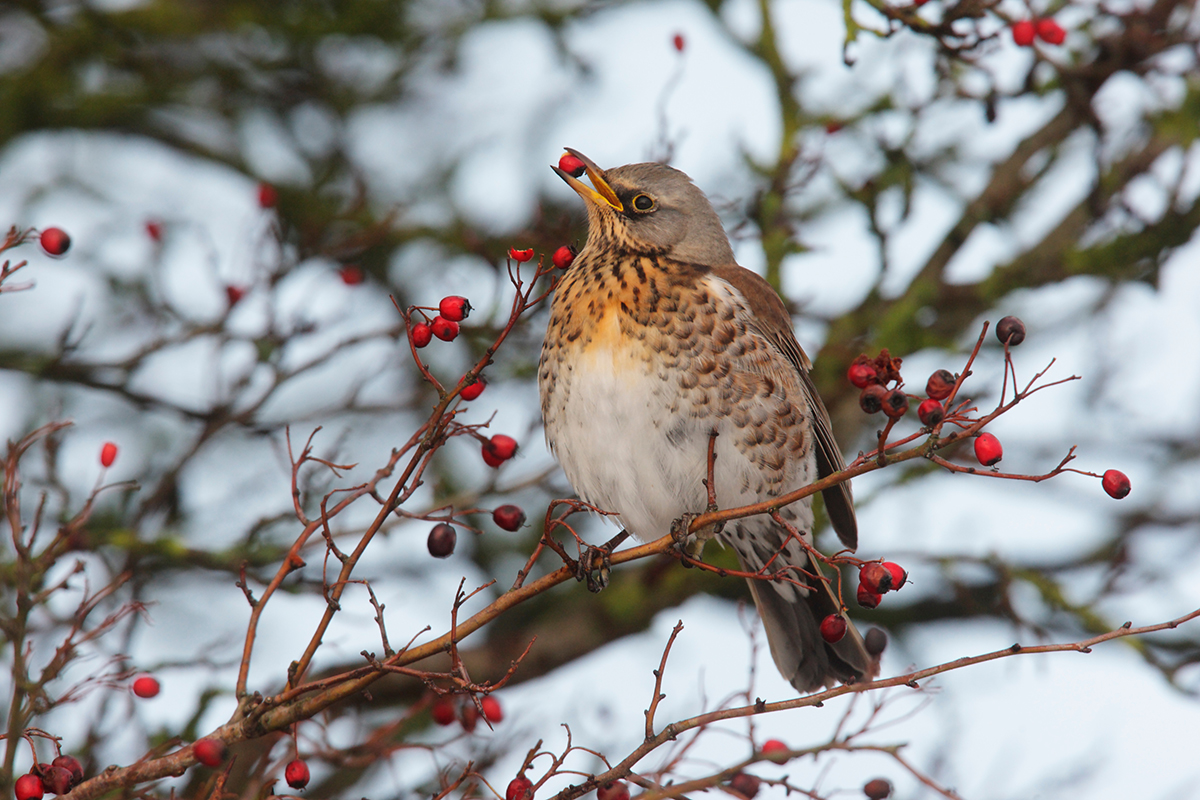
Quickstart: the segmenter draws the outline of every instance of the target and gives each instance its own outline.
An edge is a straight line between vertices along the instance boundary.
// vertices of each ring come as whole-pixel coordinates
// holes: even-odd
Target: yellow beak
[[[582,161],[585,167],[586,173],[595,188],[590,187],[556,166],[551,167],[567,184],[583,198],[600,206],[607,206],[619,212],[624,212],[623,205],[609,184],[603,178],[602,171],[592,160],[570,147],[564,149],[569,153]]]

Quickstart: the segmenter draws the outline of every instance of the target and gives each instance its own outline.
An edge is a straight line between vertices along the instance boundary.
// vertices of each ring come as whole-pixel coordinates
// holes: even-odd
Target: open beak
[[[578,151],[568,147],[564,149],[569,153],[582,161],[585,166],[586,173],[595,188],[590,187],[556,166],[552,166],[555,172],[575,191],[583,198],[594,203],[599,206],[607,206],[619,212],[624,212],[623,205],[609,184],[603,178],[602,171],[593,161]]]

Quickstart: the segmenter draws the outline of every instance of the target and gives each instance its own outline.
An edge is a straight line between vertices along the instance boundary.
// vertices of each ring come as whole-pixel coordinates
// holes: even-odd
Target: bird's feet
[[[693,562],[703,561],[702,556],[704,547],[707,541],[720,533],[724,527],[724,521],[704,528],[694,533],[689,533],[690,524],[701,514],[686,513],[673,522],[671,528],[671,534],[675,541],[675,546],[681,557],[681,563],[686,567],[691,567]],[[719,510],[715,502],[710,502],[704,513],[710,513]]]
[[[610,578],[612,553],[629,535],[627,531],[623,530],[607,542],[599,547],[586,546],[580,554],[580,558],[576,564],[576,580],[586,583],[588,590],[594,593],[598,593],[607,587]]]

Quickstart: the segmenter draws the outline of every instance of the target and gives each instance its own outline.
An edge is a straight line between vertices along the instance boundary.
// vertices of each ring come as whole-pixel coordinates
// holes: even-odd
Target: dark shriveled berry
[[[870,781],[864,785],[863,792],[869,800],[884,800],[892,795],[892,785],[886,779],[878,778]]]
[[[78,759],[70,755],[58,755],[52,762],[52,766],[64,768],[70,772],[72,785],[80,783],[83,779],[84,775],[82,766]]]
[[[887,646],[888,642],[888,637],[885,631],[880,628],[872,628],[864,634],[864,647],[869,654],[873,656],[878,656],[883,653]]]
[[[51,793],[58,795],[63,795],[70,791],[72,784],[72,776],[70,771],[62,767],[56,766],[50,766],[42,771],[41,779],[45,789]]]
[[[1026,329],[1024,323],[1018,318],[1014,316],[1006,316],[997,323],[996,330],[996,335],[999,341],[1003,344],[1007,343],[1008,347],[1015,347],[1021,344],[1024,340],[1026,336]]]
[[[730,779],[728,787],[749,800],[755,797],[760,789],[761,779],[754,775],[749,773],[739,772]]]
[[[885,397],[889,394],[889,390],[878,384],[871,384],[862,390],[859,400],[860,406],[865,413],[872,414],[877,413],[882,410]]]
[[[856,598],[860,606],[869,609],[875,609],[880,603],[882,598],[881,594],[870,590],[867,586],[860,584],[857,589]]]
[[[898,419],[902,417],[907,413],[909,406],[909,402],[905,393],[896,388],[884,396],[882,404],[882,409],[886,416],[892,419]]]
[[[437,558],[446,558],[453,554],[456,544],[456,531],[450,524],[440,523],[433,527],[428,537],[427,544],[429,554]]]
[[[926,393],[928,397],[939,401],[947,398],[952,392],[956,382],[956,376],[943,368],[933,373],[927,381],[926,389]]]

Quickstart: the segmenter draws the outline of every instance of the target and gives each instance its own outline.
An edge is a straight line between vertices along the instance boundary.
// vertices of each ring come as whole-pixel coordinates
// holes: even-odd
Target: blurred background
[[[533,247],[540,258],[586,237],[581,201],[548,168],[571,145],[603,166],[662,159],[687,172],[718,206],[742,264],[766,276],[785,296],[847,457],[871,448],[881,418],[864,415],[844,372],[855,355],[890,349],[915,395],[936,368],[960,372],[985,320],[1020,315],[1029,337],[1013,354],[1019,380],[1082,378],[1038,393],[989,427],[1005,444],[1005,471],[1044,474],[1075,445],[1081,471],[1124,470],[1134,491],[1118,503],[1094,479],[1070,473],[1043,483],[996,481],[913,462],[859,478],[860,556],[902,562],[912,584],[856,619],[889,632],[883,676],[1008,646],[1078,640],[1122,625],[1163,622],[1200,607],[1200,241],[1199,11],[1185,0],[1142,2],[733,0],[700,2],[382,2],[60,2],[13,2],[0,10],[0,225],[65,229],[73,245],[57,259],[28,244],[5,253],[33,288],[0,294],[0,436],[14,441],[52,420],[74,422],[22,461],[21,525],[44,497],[47,530],[78,512],[99,478],[102,442],[121,448],[104,480],[138,482],[103,494],[81,541],[37,577],[44,594],[28,609],[12,545],[4,551],[6,783],[31,765],[12,735],[31,725],[58,735],[91,775],[179,737],[188,742],[228,720],[249,610],[238,577],[259,593],[297,535],[288,454],[314,434],[315,453],[352,469],[302,471],[303,503],[368,480],[425,419],[438,397],[416,370],[396,308],[464,294],[475,308],[458,339],[422,350],[434,374],[453,385],[508,321],[507,249]],[[683,569],[670,559],[620,568],[603,594],[564,585],[517,608],[462,644],[476,680],[497,680],[536,634],[533,650],[498,697],[506,713],[494,731],[432,726],[423,685],[392,678],[281,736],[244,744],[227,790],[256,797],[299,748],[314,771],[308,796],[431,797],[469,761],[501,792],[536,742],[557,753],[570,741],[618,760],[641,742],[656,669],[673,624],[684,622],[663,681],[662,723],[731,702],[795,696],[771,666],[744,582]],[[802,749],[864,727],[855,744],[894,746],[917,771],[966,798],[1196,798],[1200,635],[1195,625],[1104,645],[1091,652],[1001,659],[902,690],[719,725],[650,755],[637,769],[681,779],[712,774],[772,737]],[[531,523],[510,534],[479,512],[445,561],[426,552],[429,521],[395,521],[357,570],[383,604],[392,644],[443,634],[457,587],[498,582],[466,605],[476,610],[510,584],[537,542],[548,500],[573,494],[543,445],[534,373],[546,312],[530,311],[498,353],[464,419],[519,439],[520,455],[495,471],[468,439],[450,441],[405,509],[523,507]],[[248,679],[252,691],[278,692],[324,609],[325,542],[314,537],[300,569],[266,610]],[[823,797],[860,797],[863,781],[886,776],[902,798],[942,796],[885,752],[832,752],[754,771]],[[351,587],[314,663],[324,673],[359,665],[380,640],[366,588]],[[96,614],[145,605],[75,651],[54,679],[38,684],[82,598],[129,572]],[[999,400],[1004,351],[989,333],[965,392],[985,413]],[[379,507],[365,496],[334,520],[334,536],[350,549]],[[197,770],[141,790],[197,795],[211,777]],[[1051,18],[1066,38],[1043,26],[1031,47],[1014,42],[1015,22]],[[126,677],[153,672],[164,688],[154,700],[132,698]],[[598,544],[616,531],[595,519],[580,530]],[[578,751],[567,767],[599,772],[599,759]],[[454,795],[494,796],[470,780]],[[538,797],[569,784],[555,777]]]

